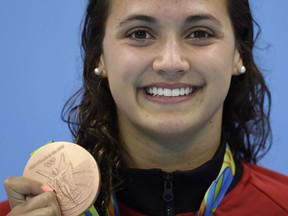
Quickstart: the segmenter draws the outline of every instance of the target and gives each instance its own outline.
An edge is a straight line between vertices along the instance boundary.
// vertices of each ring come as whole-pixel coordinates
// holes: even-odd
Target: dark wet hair
[[[101,215],[106,215],[111,194],[113,190],[112,181],[117,175],[117,170],[119,166],[124,166],[121,156],[120,150],[121,146],[118,141],[118,129],[116,107],[110,91],[107,79],[95,75],[93,71],[98,64],[102,51],[102,44],[105,33],[105,25],[109,12],[111,0],[89,0],[84,23],[82,35],[83,59],[84,63],[83,74],[83,87],[71,97],[63,109],[62,116],[69,124],[70,129],[75,138],[75,142],[87,149],[94,156],[100,167],[101,173],[101,190],[95,205]],[[256,22],[253,20],[248,0],[227,0],[227,7],[232,23],[240,54],[247,69],[246,73],[241,75],[232,77],[231,85],[224,106],[222,135],[229,144],[235,157],[241,160],[254,163],[266,153],[270,147],[270,125],[269,118],[271,102],[270,93],[265,83],[263,76],[254,62],[253,51],[255,40],[258,34],[254,34],[254,26],[257,26]]]
[[[236,158],[249,162],[255,163],[265,155],[269,150],[271,146],[270,107],[271,109],[271,94],[265,82],[263,75],[255,63],[253,56],[253,49],[256,41],[260,33],[260,28],[256,21],[252,18],[250,6],[248,0],[227,0],[227,6],[231,21],[233,26],[237,44],[244,64],[247,69],[245,74],[238,76],[233,76],[228,94],[225,100],[223,115],[223,135],[227,140]],[[258,30],[255,35],[254,29]]]

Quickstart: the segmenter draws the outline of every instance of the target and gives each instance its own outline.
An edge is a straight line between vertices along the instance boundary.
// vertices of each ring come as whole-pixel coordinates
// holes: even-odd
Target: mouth
[[[149,87],[145,88],[146,95],[147,94],[154,97],[180,97],[187,96],[194,93],[199,88],[195,87],[190,87],[172,88],[171,88],[153,87]]]

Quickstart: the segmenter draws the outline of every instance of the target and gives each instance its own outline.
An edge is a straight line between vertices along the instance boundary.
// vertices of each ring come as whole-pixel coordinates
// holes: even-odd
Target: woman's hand
[[[11,207],[11,211],[7,216],[12,216],[16,215],[27,216],[59,216],[61,215],[61,211],[57,200],[56,195],[53,191],[49,186],[45,186],[39,182],[23,177],[10,177],[5,180],[4,184],[8,198]]]

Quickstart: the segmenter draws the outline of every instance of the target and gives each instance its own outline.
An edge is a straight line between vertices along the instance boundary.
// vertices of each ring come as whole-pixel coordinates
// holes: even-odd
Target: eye
[[[208,39],[214,36],[213,35],[209,30],[200,29],[196,29],[198,30],[192,30],[194,31],[190,32],[186,38],[189,39],[200,39],[198,40],[204,39]]]
[[[185,38],[189,44],[197,46],[206,46],[212,44],[218,36],[218,34],[213,32],[210,28],[198,27],[197,28],[193,28],[188,32],[187,33]]]
[[[152,35],[145,30],[141,29],[135,29],[137,30],[133,30],[130,34],[129,32],[128,37],[132,38],[130,39],[139,40],[151,39],[153,38]]]
[[[211,36],[208,32],[202,30],[198,30],[194,32],[190,35],[194,38],[199,38],[199,39],[203,38],[207,38]]]

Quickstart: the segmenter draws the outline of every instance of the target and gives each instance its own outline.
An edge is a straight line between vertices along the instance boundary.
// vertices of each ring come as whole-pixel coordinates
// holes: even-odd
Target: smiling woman
[[[287,193],[280,193],[288,190],[287,177],[256,165],[257,160],[264,155],[269,147],[270,124],[269,120],[270,108],[270,94],[263,77],[255,63],[252,54],[254,43],[253,21],[248,0],[156,0],[89,0],[82,38],[84,54],[83,88],[67,102],[64,113],[68,113],[68,122],[75,137],[75,142],[89,151],[98,163],[101,171],[101,189],[95,205],[94,215],[123,215],[127,216],[162,215],[172,216],[213,215],[288,215]],[[43,208],[53,215],[60,214],[61,210],[53,192],[44,193],[39,183],[21,177],[7,179],[5,185],[12,209],[10,215],[36,212]],[[75,105],[75,97],[81,97],[80,103]]]
[[[123,155],[129,166],[136,168],[160,168],[166,171],[181,169],[186,170],[193,169],[214,156],[220,142],[221,132],[222,106],[228,91],[231,77],[238,74],[237,68],[242,67],[242,61],[238,52],[231,24],[224,4],[215,3],[201,4],[197,2],[182,1],[178,3],[177,9],[180,13],[174,8],[175,2],[171,1],[165,3],[158,1],[152,4],[150,2],[132,3],[128,1],[117,1],[111,5],[103,40],[103,53],[100,58],[99,66],[103,71],[102,77],[107,77],[112,95],[116,105],[120,136],[123,141],[122,145],[128,155]],[[204,33],[205,37],[195,37],[195,32],[200,32]],[[186,90],[188,94],[180,95],[181,88]],[[182,157],[178,159],[174,157],[181,151]],[[156,95],[146,94],[150,91],[155,91]],[[168,147],[174,151],[166,152]],[[141,37],[137,37],[142,30]],[[178,95],[172,97],[172,93]],[[155,153],[151,154],[151,148]],[[196,156],[202,154],[201,158]]]

